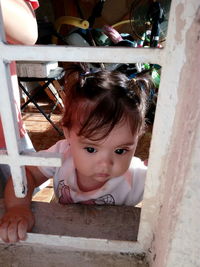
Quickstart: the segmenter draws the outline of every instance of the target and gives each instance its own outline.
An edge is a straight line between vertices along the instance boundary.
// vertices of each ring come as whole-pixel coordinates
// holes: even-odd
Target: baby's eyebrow
[[[100,146],[102,142],[101,140],[91,140],[84,137],[80,137],[79,142],[85,145],[87,145]],[[124,147],[133,146],[135,145],[135,141],[131,141],[129,142],[120,144],[116,146],[116,148],[119,147]]]
[[[132,146],[136,143],[133,142],[129,142],[131,143],[126,143],[118,145],[118,147],[128,146]]]
[[[92,145],[97,144],[97,141],[93,141],[89,139],[82,137],[80,137],[79,142],[83,144],[90,145]]]

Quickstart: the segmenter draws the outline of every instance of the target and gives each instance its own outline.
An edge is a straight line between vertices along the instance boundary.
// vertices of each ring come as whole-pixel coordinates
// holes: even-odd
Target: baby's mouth
[[[100,177],[105,178],[109,177],[109,174],[107,173],[97,173],[96,176]]]

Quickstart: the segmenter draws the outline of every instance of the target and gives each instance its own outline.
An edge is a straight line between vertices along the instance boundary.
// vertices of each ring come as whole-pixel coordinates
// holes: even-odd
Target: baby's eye
[[[94,153],[98,151],[94,148],[92,147],[85,147],[84,149],[89,153]]]
[[[116,148],[115,153],[121,155],[126,153],[127,151],[127,149],[117,149]]]

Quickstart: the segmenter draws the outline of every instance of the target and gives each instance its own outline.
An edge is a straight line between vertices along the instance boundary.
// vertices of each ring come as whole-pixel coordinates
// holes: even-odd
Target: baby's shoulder
[[[66,139],[65,139],[58,141],[55,145],[58,151],[58,152],[62,153],[66,152],[69,148],[69,144]]]
[[[130,167],[129,168],[127,172],[128,173],[126,173],[129,178],[130,179],[135,182],[138,182],[136,181],[143,179],[141,180],[145,179],[147,170],[147,167],[141,159],[137,157],[133,157],[131,161]]]
[[[147,167],[141,159],[137,157],[133,157],[131,161],[129,169],[133,170],[142,169],[146,170],[147,168]]]
[[[69,143],[64,139],[62,140],[61,140],[57,142],[52,146],[48,149],[46,150],[49,152],[65,153],[65,152],[69,150]]]

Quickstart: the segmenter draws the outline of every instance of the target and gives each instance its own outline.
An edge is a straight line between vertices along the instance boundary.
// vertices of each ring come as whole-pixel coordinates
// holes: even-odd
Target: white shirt
[[[77,177],[72,156],[70,151],[70,147],[66,140],[61,140],[47,150],[45,151],[52,152],[61,153],[63,157],[63,162],[61,167],[39,167],[40,170],[46,177],[54,179],[54,188],[55,194],[58,199],[60,203],[64,204],[77,203],[89,204],[128,205],[136,205],[142,200],[144,188],[146,172],[147,168],[144,164],[139,158],[135,157],[132,158],[130,166],[126,173],[124,175],[110,179],[104,185],[98,189],[87,192],[84,192],[79,189],[77,182]]]

